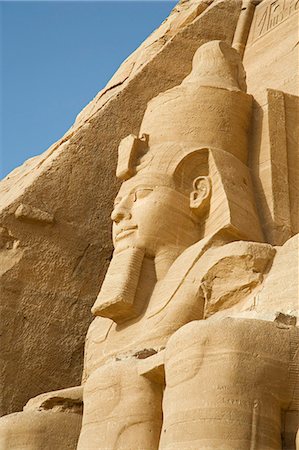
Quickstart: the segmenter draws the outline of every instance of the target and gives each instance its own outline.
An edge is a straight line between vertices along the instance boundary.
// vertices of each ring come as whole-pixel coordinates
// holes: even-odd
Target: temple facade
[[[299,450],[298,265],[299,200],[298,101],[298,0],[188,0],[179,2],[167,20],[123,63],[105,89],[81,112],[67,134],[43,154],[24,163],[0,183],[0,291],[2,295],[3,357],[0,433],[0,450],[77,450]]]

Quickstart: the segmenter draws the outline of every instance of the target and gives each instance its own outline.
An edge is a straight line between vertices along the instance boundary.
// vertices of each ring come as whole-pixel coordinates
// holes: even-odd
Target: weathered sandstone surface
[[[0,447],[4,450],[49,448],[91,450],[299,450],[298,205],[298,60],[297,55],[299,2],[294,0],[188,0],[179,3],[167,20],[126,60],[104,90],[82,111],[68,133],[46,153],[24,164],[2,181],[1,250],[0,272],[3,315],[3,412],[22,410],[0,419]]]

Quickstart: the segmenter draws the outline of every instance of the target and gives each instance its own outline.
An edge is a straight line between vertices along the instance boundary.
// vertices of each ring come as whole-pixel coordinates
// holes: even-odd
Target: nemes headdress
[[[188,195],[192,189],[193,180],[200,175],[209,175],[212,181],[212,193],[209,216],[206,221],[205,235],[216,232],[221,229],[226,229],[238,238],[259,241],[263,239],[255,205],[249,170],[247,166],[248,138],[251,117],[252,97],[246,93],[245,73],[238,52],[222,41],[211,41],[201,46],[194,55],[191,73],[179,85],[160,94],[149,102],[140,129],[140,138],[130,134],[120,142],[117,172],[118,179],[134,184],[135,175],[151,175],[155,178],[163,178],[167,184]]]

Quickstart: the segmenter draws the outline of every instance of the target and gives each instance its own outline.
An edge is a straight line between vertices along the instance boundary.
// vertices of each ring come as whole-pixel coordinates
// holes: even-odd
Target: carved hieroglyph
[[[0,441],[5,449],[25,448],[26,438],[31,450],[42,448],[73,448],[78,438],[77,450],[175,450],[294,450],[299,416],[298,361],[298,284],[296,278],[298,267],[298,236],[288,237],[281,228],[261,223],[256,193],[249,166],[251,148],[257,148],[250,138],[254,100],[246,91],[245,71],[238,52],[225,42],[213,39],[195,51],[191,73],[180,84],[156,96],[148,103],[138,136],[132,134],[121,140],[116,174],[122,183],[112,211],[114,254],[92,311],[95,317],[89,328],[86,340],[83,382],[81,387],[44,394],[30,401],[22,413],[5,417],[0,422]],[[243,37],[249,33],[248,21],[242,19],[234,45],[242,54],[244,49]],[[273,93],[269,91],[269,134],[276,128],[270,116]],[[276,248],[271,243],[279,237],[284,245]],[[83,400],[82,429],[78,424]],[[283,156],[282,166],[287,170],[288,160]],[[25,431],[28,423],[34,424],[30,433]],[[39,211],[33,211],[24,216],[35,217]],[[266,238],[264,229],[270,232],[271,238]],[[7,243],[13,238],[5,233]]]

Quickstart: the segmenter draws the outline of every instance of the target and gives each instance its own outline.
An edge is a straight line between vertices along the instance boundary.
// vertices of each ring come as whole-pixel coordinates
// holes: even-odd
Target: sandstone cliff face
[[[80,114],[73,126],[62,139],[41,155],[28,161],[5,178],[0,184],[0,276],[2,341],[1,346],[1,383],[4,387],[1,398],[1,414],[20,410],[29,398],[41,393],[81,383],[84,337],[91,318],[90,309],[97,295],[111,257],[110,214],[118,186],[115,176],[118,143],[129,133],[137,134],[148,101],[159,93],[176,85],[189,73],[194,52],[203,43],[216,39],[232,42],[241,7],[241,1],[214,0],[190,1],[180,2],[168,19],[122,65],[110,82]]]

